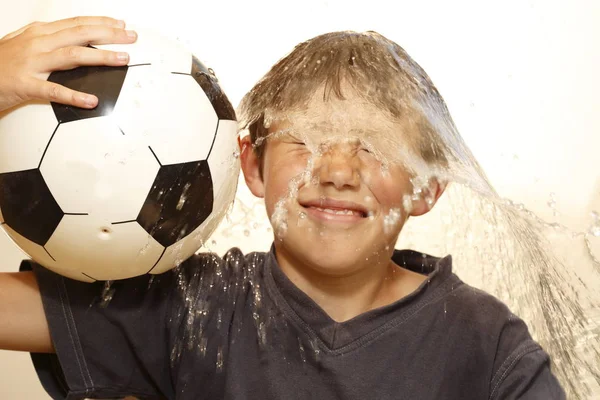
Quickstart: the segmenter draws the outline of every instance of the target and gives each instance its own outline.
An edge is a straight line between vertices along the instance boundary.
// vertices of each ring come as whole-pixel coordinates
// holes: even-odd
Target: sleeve
[[[33,270],[37,278],[50,331],[56,354],[31,354],[35,368],[43,386],[53,399],[122,398],[130,395],[142,399],[160,399],[172,397],[173,389],[171,381],[169,357],[171,339],[167,323],[169,305],[174,274],[170,273],[154,276],[147,275],[122,281],[115,281],[107,292],[104,282],[86,283],[65,278],[29,261],[23,261],[20,270]]]
[[[551,369],[549,355],[530,337],[527,327],[523,321],[513,316],[507,323],[501,335],[497,353],[500,364],[493,376],[490,387],[490,400],[510,400],[514,399],[527,400],[562,400],[566,399],[565,393]]]

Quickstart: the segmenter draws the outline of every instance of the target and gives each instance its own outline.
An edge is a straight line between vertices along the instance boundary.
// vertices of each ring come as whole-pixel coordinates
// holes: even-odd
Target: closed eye
[[[290,133],[286,133],[282,138],[282,141],[289,144],[305,146],[305,144],[301,139]]]
[[[367,154],[371,155],[372,153],[370,149],[366,147],[362,146],[361,145],[358,149],[358,152],[363,154]]]

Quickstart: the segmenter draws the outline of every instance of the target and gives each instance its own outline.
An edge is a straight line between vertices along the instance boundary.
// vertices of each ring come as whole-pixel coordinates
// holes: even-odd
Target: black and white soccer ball
[[[151,31],[138,31],[138,42],[132,45],[97,46],[130,52],[130,64],[123,67],[87,67],[52,73],[49,80],[99,96],[99,105],[91,111],[52,103],[29,103],[0,115],[0,223],[14,242],[34,260],[47,268],[67,277],[84,281],[123,279],[148,273],[158,274],[174,267],[197,251],[215,229],[234,199],[239,175],[237,128],[234,109],[221,89],[214,74],[178,42],[166,39]]]

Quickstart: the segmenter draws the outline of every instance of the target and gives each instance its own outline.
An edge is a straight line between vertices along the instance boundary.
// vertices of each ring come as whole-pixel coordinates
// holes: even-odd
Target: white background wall
[[[523,203],[548,221],[557,219],[578,232],[590,228],[592,210],[600,210],[600,112],[600,2],[593,0],[560,1],[546,0],[509,0],[501,2],[457,0],[390,1],[309,0],[286,2],[272,0],[234,1],[201,1],[173,0],[152,4],[143,1],[109,0],[91,2],[63,0],[43,1],[22,0],[18,1],[0,0],[0,36],[34,20],[49,20],[80,14],[104,14],[125,19],[131,23],[149,24],[189,45],[196,55],[215,70],[232,103],[237,104],[243,95],[270,66],[299,42],[321,33],[336,30],[376,30],[403,46],[427,71],[446,100],[459,129],[501,195]],[[214,249],[219,251],[235,245],[247,250],[266,249],[270,243],[263,212],[242,187],[239,202],[228,226],[215,237]],[[0,351],[0,399],[46,399],[26,355]],[[23,256],[4,235],[0,235],[0,271],[14,271]],[[556,201],[557,218],[547,204],[552,192]],[[262,234],[245,236],[256,222]]]

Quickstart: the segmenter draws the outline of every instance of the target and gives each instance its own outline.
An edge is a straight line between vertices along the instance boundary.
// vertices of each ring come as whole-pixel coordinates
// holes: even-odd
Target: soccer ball
[[[0,223],[14,242],[36,262],[66,277],[83,281],[124,279],[148,273],[158,274],[174,267],[197,251],[215,229],[234,199],[239,173],[237,126],[234,111],[213,73],[178,42],[170,41],[151,31],[138,31],[138,41],[132,45],[96,46],[130,52],[130,64],[123,67],[86,67],[51,73],[49,80],[80,91],[96,94],[100,100],[96,109],[88,110],[51,103],[29,103],[0,115]]]

